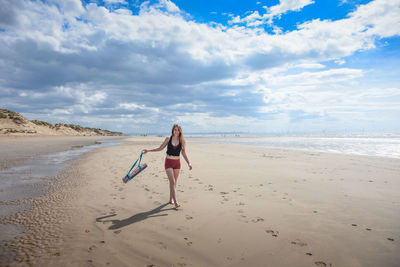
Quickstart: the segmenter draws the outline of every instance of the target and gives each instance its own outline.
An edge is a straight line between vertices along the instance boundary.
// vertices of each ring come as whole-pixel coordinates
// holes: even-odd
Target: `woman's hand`
[[[144,154],[145,154],[149,151],[147,149],[143,149],[142,152]]]
[[[189,165],[189,170],[192,170],[192,166],[189,162],[188,167]]]

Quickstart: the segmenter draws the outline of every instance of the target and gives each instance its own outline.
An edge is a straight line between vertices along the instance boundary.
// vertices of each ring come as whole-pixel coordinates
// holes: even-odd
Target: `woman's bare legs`
[[[166,168],[166,173],[168,177],[169,181],[170,191],[170,203],[176,204],[175,205],[176,209],[177,208],[180,206],[177,202],[176,198],[175,185],[175,181],[174,172],[172,168],[168,168],[167,170]]]
[[[176,188],[178,178],[180,171],[180,169],[174,169],[173,172],[174,173],[175,187]]]
[[[178,178],[180,171],[180,169],[173,169],[174,182],[175,190],[176,192],[176,187]],[[170,195],[169,202],[172,204],[176,203],[174,202],[173,202],[171,193]]]

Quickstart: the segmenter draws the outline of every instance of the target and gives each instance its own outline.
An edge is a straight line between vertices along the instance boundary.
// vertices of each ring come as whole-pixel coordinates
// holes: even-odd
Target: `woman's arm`
[[[192,165],[191,165],[184,149],[182,149],[182,152],[181,152],[183,156],[189,167],[189,170],[192,170]]]
[[[165,148],[169,141],[169,137],[166,137],[164,141],[160,146],[159,148],[149,150],[145,149],[144,149],[141,151],[145,154],[148,152],[155,152],[163,150]]]

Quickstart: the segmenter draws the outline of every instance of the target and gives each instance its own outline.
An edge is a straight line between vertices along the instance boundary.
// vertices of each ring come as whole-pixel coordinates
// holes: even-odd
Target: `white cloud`
[[[126,0],[105,0],[103,1],[107,4],[127,4]]]
[[[274,17],[281,17],[281,15],[286,13],[290,11],[300,11],[304,7],[308,5],[315,3],[313,0],[280,0],[280,3],[277,5],[269,7],[263,6],[266,10],[265,14],[261,16],[258,11],[254,11],[249,15],[243,18],[239,16],[235,17],[229,22],[233,24],[240,23],[246,23],[246,25],[252,27],[261,25],[267,23],[272,24]]]
[[[139,109],[149,111],[156,112],[156,113],[160,111],[158,108],[151,108],[144,106],[146,105],[141,105],[134,103],[123,103],[119,104],[119,108],[120,107],[127,110],[132,111],[134,111]]]
[[[154,12],[158,10],[162,10],[171,13],[180,13],[181,11],[178,6],[175,5],[172,1],[168,0],[159,0],[158,3],[152,4],[151,5],[149,1],[144,1],[141,5],[141,11],[144,12]]]
[[[170,1],[164,0],[152,5],[148,2],[143,3],[137,16],[127,9],[110,10],[93,3],[84,6],[78,1],[61,2],[55,1],[42,1],[10,2],[10,13],[18,14],[13,18],[0,20],[5,30],[0,34],[0,95],[5,102],[13,102],[14,106],[34,108],[23,99],[34,97],[38,113],[45,106],[56,114],[92,114],[107,121],[106,113],[117,114],[125,119],[134,114],[150,114],[151,119],[143,119],[143,123],[169,123],[176,119],[205,128],[207,120],[225,127],[233,127],[234,123],[248,121],[249,117],[268,116],[283,118],[287,112],[299,110],[323,117],[326,112],[360,110],[354,101],[350,101],[345,97],[355,97],[351,90],[369,92],[369,87],[361,88],[358,79],[367,76],[362,69],[343,68],[344,58],[356,52],[374,48],[376,40],[387,37],[400,35],[399,6],[395,1],[376,0],[360,7],[343,19],[335,21],[318,19],[302,23],[296,30],[272,35],[259,28],[250,28],[236,25],[204,24],[186,19],[178,7]],[[279,5],[268,8],[269,17],[276,17],[286,12],[299,10],[314,1],[281,1]],[[257,23],[268,17],[254,12],[242,20],[249,23]],[[371,96],[364,95],[361,100],[366,104]],[[330,61],[336,63],[338,68],[330,68]],[[383,88],[374,92],[382,96]],[[257,118],[250,121],[256,124]]]
[[[314,1],[312,0],[280,0],[280,4],[273,6],[269,8],[268,9],[270,16],[273,17],[279,16],[289,11],[298,11],[302,9],[302,8],[306,6],[314,3]]]
[[[301,64],[297,64],[292,67],[294,68],[311,69],[321,69],[326,67],[325,65],[318,63],[299,63]]]
[[[346,62],[346,60],[342,59],[338,59],[333,62],[336,63],[338,65],[344,65]]]

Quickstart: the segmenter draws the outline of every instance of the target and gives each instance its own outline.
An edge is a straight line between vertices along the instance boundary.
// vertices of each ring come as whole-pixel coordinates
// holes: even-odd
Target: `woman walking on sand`
[[[170,193],[169,202],[170,204],[174,204],[176,208],[180,207],[176,199],[176,186],[181,166],[180,161],[180,154],[182,151],[182,154],[189,167],[189,171],[193,169],[186,154],[185,149],[185,141],[183,137],[182,130],[180,126],[175,123],[172,128],[172,134],[170,137],[166,137],[164,141],[159,148],[149,150],[145,149],[143,151],[144,155],[148,152],[155,152],[163,150],[168,144],[166,155],[165,162],[165,170],[169,180]]]

